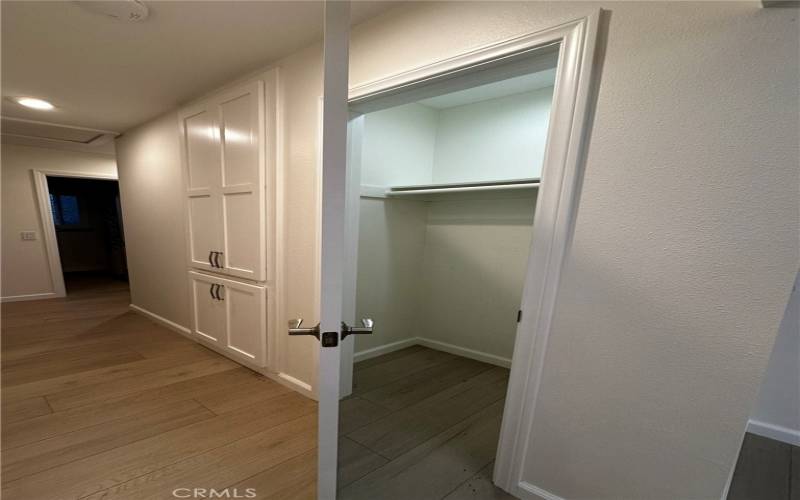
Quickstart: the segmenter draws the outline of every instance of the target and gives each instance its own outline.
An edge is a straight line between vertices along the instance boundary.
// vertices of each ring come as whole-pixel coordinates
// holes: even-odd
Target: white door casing
[[[521,498],[559,498],[524,482],[521,475],[527,451],[527,446],[563,261],[571,240],[576,215],[598,77],[595,56],[600,12],[598,8],[582,18],[547,29],[476,49],[461,55],[357,86],[350,90],[349,100],[354,109],[367,110],[381,99],[392,100],[398,95],[455,77],[479,72],[494,62],[558,46],[559,50],[554,97],[540,189],[534,218],[533,235],[521,306],[524,313],[518,327],[500,440],[495,463],[494,483]],[[341,316],[343,262],[341,239],[345,226],[337,215],[344,211],[347,173],[341,169],[345,141],[337,136],[335,126],[343,131],[347,111],[340,110],[339,87],[327,78],[347,69],[347,52],[339,46],[338,63],[334,58],[335,42],[347,46],[337,38],[341,33],[329,33],[329,17],[326,13],[325,94],[326,98],[323,120],[323,192],[321,276],[322,330],[333,328]],[[340,349],[323,349],[320,358],[320,425],[319,498],[334,498],[335,476],[336,425],[338,421],[338,395],[332,386],[340,383]]]

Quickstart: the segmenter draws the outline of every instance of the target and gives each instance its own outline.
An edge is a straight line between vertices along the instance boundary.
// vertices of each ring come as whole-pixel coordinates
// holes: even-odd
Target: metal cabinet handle
[[[217,284],[216,292],[215,292],[217,300],[224,301],[224,297],[223,299],[220,294],[220,289],[223,288],[223,285]]]
[[[222,255],[222,252],[214,252],[215,256],[214,257],[215,267],[220,268],[224,267],[220,265],[219,260],[219,256]]]
[[[214,288],[215,284],[210,284],[209,292],[212,299],[215,299],[214,290]]]
[[[302,317],[297,319],[293,319],[288,321],[288,333],[293,336],[298,335],[310,335],[315,336],[319,341],[320,335],[320,329],[319,324],[312,328],[301,328],[303,321]]]
[[[212,261],[212,256],[214,253],[213,251],[209,251],[208,260],[210,266],[213,267],[214,267],[214,263]]]

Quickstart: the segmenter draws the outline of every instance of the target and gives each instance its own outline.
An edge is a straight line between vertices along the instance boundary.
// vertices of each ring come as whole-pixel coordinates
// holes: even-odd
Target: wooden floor
[[[498,499],[513,498],[493,486],[491,477],[509,373],[506,369],[418,346],[412,347],[354,364],[354,395],[342,401],[340,410],[339,499],[425,500]]]
[[[2,497],[6,500],[101,498],[170,499],[175,488],[200,488],[243,492],[255,487],[258,499],[313,499],[316,485],[316,404],[130,311],[127,284],[98,281],[72,285],[67,299],[2,304]],[[492,485],[491,476],[509,370],[416,346],[355,364],[353,395],[341,402],[339,493],[340,499],[513,499]],[[800,449],[748,434],[734,476],[728,500],[800,500]]]
[[[745,437],[729,491],[728,500],[800,500],[800,447],[748,433]]]
[[[246,488],[256,488],[258,499],[314,499],[316,482],[316,404],[311,401],[204,348],[128,310],[129,296],[126,284],[110,282],[71,287],[68,299],[2,304],[2,499],[17,500],[128,498],[137,500],[173,498],[174,488],[237,488],[242,495]]]

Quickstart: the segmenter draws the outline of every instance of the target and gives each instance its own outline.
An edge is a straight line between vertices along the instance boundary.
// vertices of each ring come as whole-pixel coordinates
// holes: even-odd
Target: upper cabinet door
[[[184,166],[188,215],[188,228],[189,264],[193,267],[208,270],[215,270],[213,251],[222,251],[222,231],[221,202],[219,194],[221,183],[221,156],[217,110],[212,106],[202,105],[185,110],[180,114],[181,136],[181,150]]]
[[[266,280],[265,269],[266,254],[264,245],[266,229],[265,186],[265,155],[264,84],[260,80],[235,89],[222,95],[217,102],[220,126],[220,141],[222,153],[222,180],[221,187],[224,272],[230,275],[260,281]]]

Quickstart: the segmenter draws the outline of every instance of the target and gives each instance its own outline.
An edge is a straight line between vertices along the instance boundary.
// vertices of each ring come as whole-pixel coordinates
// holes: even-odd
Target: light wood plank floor
[[[6,500],[101,498],[170,499],[175,488],[256,489],[258,498],[309,499],[316,497],[316,403],[128,310],[130,299],[126,283],[111,283],[72,288],[67,299],[2,304],[2,497]]]
[[[339,499],[425,500],[498,499],[514,498],[493,486],[491,478],[509,371],[502,368],[419,346],[415,346],[354,364],[354,394],[343,401],[340,408]]]

